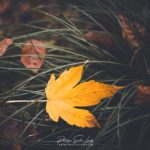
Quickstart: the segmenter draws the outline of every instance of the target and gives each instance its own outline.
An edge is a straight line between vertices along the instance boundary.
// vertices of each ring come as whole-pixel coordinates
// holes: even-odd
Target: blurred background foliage
[[[150,22],[150,2],[147,0],[80,0],[73,1],[69,0],[29,0],[0,0],[0,39],[12,38],[14,43],[0,59],[0,98],[1,102],[0,109],[0,143],[3,149],[15,150],[38,149],[67,149],[64,147],[58,147],[55,141],[59,135],[64,135],[71,138],[75,135],[81,134],[94,138],[94,146],[90,147],[80,146],[75,149],[106,150],[149,150],[150,146],[149,142],[150,134],[149,118],[150,114],[149,108],[150,90],[150,35],[149,37],[150,30],[149,26]],[[51,121],[45,111],[45,103],[22,103],[6,104],[8,100],[39,100],[45,99],[44,89],[51,73],[60,74],[63,70],[75,65],[81,64],[88,60],[88,62],[85,66],[85,71],[83,80],[94,79],[101,82],[127,86],[126,88],[111,98],[103,100],[103,102],[97,106],[89,108],[100,122],[102,125],[102,129],[82,129],[70,126],[65,123],[61,120],[57,124]],[[32,39],[40,40],[46,42],[45,46],[47,52],[44,63],[38,73],[34,73],[29,69],[25,68],[20,62],[21,52],[21,48],[27,41]],[[75,147],[66,147],[72,150]]]

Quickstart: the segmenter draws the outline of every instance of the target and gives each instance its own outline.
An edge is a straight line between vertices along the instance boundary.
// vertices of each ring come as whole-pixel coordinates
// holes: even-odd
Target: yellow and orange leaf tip
[[[97,121],[95,117],[87,110],[76,108],[77,107],[85,107],[95,105],[100,103],[102,99],[112,97],[119,89],[123,88],[118,86],[101,83],[92,80],[78,84],[81,79],[83,71],[83,65],[79,65],[81,66],[73,67],[69,70],[65,70],[56,80],[54,74],[52,74],[45,90],[45,91],[47,98],[46,110],[50,117],[53,121],[58,122],[60,116],[60,118],[61,118],[69,124],[71,125],[75,125],[82,128],[87,127],[91,128],[94,127],[100,127],[100,125]]]

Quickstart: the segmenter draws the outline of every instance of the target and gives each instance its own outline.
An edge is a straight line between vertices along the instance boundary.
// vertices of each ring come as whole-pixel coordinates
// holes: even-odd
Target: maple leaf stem
[[[9,100],[5,102],[8,103],[30,103],[39,102],[40,103],[48,101],[46,100]]]

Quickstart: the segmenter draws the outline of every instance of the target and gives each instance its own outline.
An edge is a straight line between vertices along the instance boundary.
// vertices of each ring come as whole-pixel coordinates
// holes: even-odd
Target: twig
[[[9,100],[5,102],[8,103],[30,103],[39,102],[40,103],[48,101],[46,100]]]

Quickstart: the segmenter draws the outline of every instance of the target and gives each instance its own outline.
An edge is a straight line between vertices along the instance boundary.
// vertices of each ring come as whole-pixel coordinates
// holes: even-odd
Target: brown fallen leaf
[[[150,86],[139,85],[138,87],[137,85],[137,89],[135,97],[135,104],[139,104],[150,103]]]
[[[69,70],[65,70],[56,80],[54,74],[52,74],[45,90],[47,98],[46,110],[50,117],[53,121],[58,122],[59,118],[61,118],[71,125],[75,125],[82,128],[87,127],[91,128],[94,127],[100,127],[100,125],[97,121],[95,117],[87,110],[76,108],[77,107],[83,107],[92,106],[100,103],[102,99],[112,97],[119,89],[123,88],[121,87],[102,83],[92,80],[78,84],[81,79],[83,71],[83,65],[79,65],[81,66],[73,67]]]
[[[80,15],[79,15],[78,11],[76,11],[71,9],[67,9],[63,11],[63,15],[68,18],[72,19],[75,18],[79,18]]]
[[[0,14],[5,12],[9,6],[10,6],[11,2],[10,0],[1,0],[0,3]]]
[[[28,126],[28,123],[25,121],[18,122],[18,121],[12,118],[9,118],[6,122],[2,123],[5,119],[9,117],[9,116],[17,111],[17,107],[14,106],[9,104],[5,104],[6,105],[2,105],[4,106],[0,108],[0,150],[22,150],[24,149],[22,144],[20,141],[24,140],[24,142],[30,142],[28,141],[33,142],[38,139],[37,138],[38,133],[34,125],[32,125]],[[23,120],[27,120],[30,115],[28,112],[24,111],[22,111],[19,115],[18,113],[18,117]],[[24,134],[21,136],[19,135],[21,135],[24,130]]]
[[[13,44],[13,40],[11,38],[7,38],[1,41],[0,42],[0,56],[3,56],[5,53],[8,47]]]
[[[145,33],[145,29],[144,26],[137,22],[129,22],[129,20],[123,15],[119,14],[118,17],[119,17],[122,28],[122,35],[124,39],[128,40],[128,41],[131,45],[133,48],[139,48],[140,46],[140,44],[135,33],[136,30],[140,35],[143,39]]]
[[[40,41],[32,39],[33,40],[29,40],[27,43],[26,42],[22,48],[22,52],[21,61],[23,65],[27,68],[31,69],[33,72],[37,73],[38,71],[41,67],[44,61],[45,53],[46,55],[46,50],[44,46],[44,42],[42,41]]]
[[[14,144],[12,148],[12,150],[22,150],[22,145],[18,143],[16,144]]]
[[[0,108],[0,124],[1,122],[0,129],[0,145],[1,143],[0,149],[4,147],[5,149],[14,150],[22,150],[20,149],[12,149],[15,147],[16,143],[12,141],[17,141],[17,139],[19,136],[21,132],[20,125],[19,127],[19,122],[16,122],[18,121],[11,119],[13,118],[9,118],[6,122],[2,123],[5,119],[16,111],[16,108],[12,105],[2,105],[4,106]]]
[[[102,32],[98,31],[91,31],[87,32],[84,36],[85,39],[91,42],[94,42],[100,45],[104,48],[110,48],[114,47],[114,42],[110,36],[109,37],[108,33],[104,32],[100,31]]]

